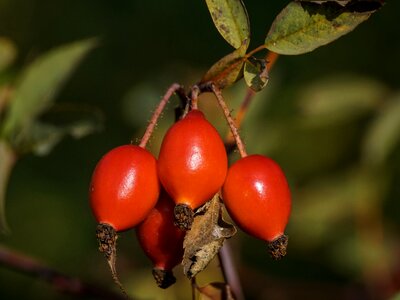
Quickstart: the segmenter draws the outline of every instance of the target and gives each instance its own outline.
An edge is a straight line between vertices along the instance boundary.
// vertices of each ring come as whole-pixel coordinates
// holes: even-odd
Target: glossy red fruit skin
[[[143,250],[153,263],[154,268],[170,271],[178,264],[182,261],[183,253],[183,243],[185,232],[177,228],[174,224],[174,203],[166,193],[161,193],[160,199],[143,222],[136,228],[137,237]]]
[[[283,234],[288,221],[291,209],[291,197],[289,187],[285,176],[278,164],[271,159],[261,155],[250,155],[239,160],[230,167],[224,184],[222,190],[223,201],[230,215],[237,225],[244,231],[251,235],[263,240],[270,242]]]
[[[161,146],[158,161],[158,172],[161,183],[176,204],[185,204],[194,209],[200,206],[213,197],[220,189],[225,179],[227,171],[227,156],[223,142],[217,131],[205,118],[202,112],[198,110],[192,110],[181,120],[177,122],[169,129],[164,138]]]
[[[90,188],[90,205],[96,220],[100,223],[110,224],[117,231],[121,231],[129,229],[135,226],[143,220],[155,205],[159,196],[160,186],[157,174],[157,165],[156,160],[152,154],[146,150],[138,146],[132,145],[124,145],[113,149],[104,155],[98,163],[93,173]]]

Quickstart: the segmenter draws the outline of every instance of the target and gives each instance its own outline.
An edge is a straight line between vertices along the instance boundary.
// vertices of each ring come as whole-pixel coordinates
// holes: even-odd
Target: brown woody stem
[[[177,93],[180,97],[184,97],[185,94],[182,86],[176,83],[175,83],[170,86],[157,107],[153,114],[144,134],[139,145],[140,147],[145,148],[147,143],[149,140],[152,134],[157,123],[159,117],[164,109],[170,98],[174,93]]]
[[[256,93],[249,87],[248,86],[246,94],[239,108],[238,112],[236,116],[236,124],[237,128],[241,128],[240,127],[253,99]],[[272,68],[280,55],[276,53],[271,51],[267,54],[266,58],[268,69],[270,72]],[[232,150],[232,146],[236,143],[231,133],[229,133],[226,138],[226,144],[228,151],[228,152]]]
[[[192,300],[196,300],[196,292],[198,288],[197,282],[196,281],[196,277],[193,277],[191,280],[191,286],[192,296]]]
[[[243,300],[245,299],[236,266],[235,266],[231,248],[229,240],[225,240],[223,245],[219,251],[218,256],[222,271],[224,280],[231,288],[233,293],[236,297],[236,300]]]
[[[250,104],[253,98],[256,93],[252,89],[248,87],[246,95],[240,107],[236,117],[236,124],[238,128],[239,128],[242,122]],[[272,68],[276,61],[279,56],[279,54],[269,51],[266,57],[266,58],[268,70],[271,71]]]
[[[221,91],[215,84],[211,84],[211,88],[216,97],[219,104],[222,109],[229,126],[236,143],[238,149],[241,156],[242,157],[246,157],[247,155],[244,144],[240,136],[234,120],[233,119],[224,99]]]
[[[39,262],[33,258],[17,252],[3,246],[0,246],[0,264],[10,269],[39,279],[49,283],[52,286],[59,292],[76,296],[80,298],[90,298],[104,300],[121,300],[126,298],[121,295],[105,289],[100,286],[96,286],[82,281],[77,278],[61,273]]]

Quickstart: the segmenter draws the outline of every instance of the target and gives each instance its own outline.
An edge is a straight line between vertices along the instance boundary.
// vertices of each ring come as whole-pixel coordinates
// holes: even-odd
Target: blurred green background
[[[287,174],[293,194],[293,212],[287,231],[290,238],[288,256],[280,262],[271,261],[267,254],[265,244],[241,233],[229,241],[234,253],[246,299],[390,299],[400,287],[400,85],[398,74],[400,67],[400,43],[397,22],[400,5],[399,1],[389,1],[384,7],[353,32],[329,45],[302,56],[280,57],[270,75],[270,81],[266,89],[255,97],[241,130],[249,153],[262,153],[276,159]],[[100,1],[0,0],[0,37],[8,38],[15,44],[18,51],[15,63],[0,76],[0,84],[13,80],[21,69],[49,49],[84,38],[99,37],[100,43],[81,63],[57,96],[57,103],[86,106],[102,112],[102,130],[80,140],[66,138],[46,156],[26,155],[18,161],[11,175],[6,196],[6,212],[12,233],[0,237],[0,244],[34,257],[60,271],[100,286],[116,290],[102,255],[97,252],[97,243],[94,235],[96,223],[88,207],[88,186],[95,164],[105,152],[132,139],[140,138],[155,106],[169,85],[176,81],[188,87],[195,83],[214,62],[231,51],[230,46],[220,37],[211,20],[204,1]],[[118,267],[121,279],[128,292],[139,299],[190,299],[190,285],[177,267],[178,283],[167,291],[159,290],[152,281],[150,264],[139,249],[133,232],[125,232],[119,241]],[[0,266],[0,299],[73,299],[58,292],[42,281]],[[286,2],[245,1],[250,18],[252,34],[251,49],[261,44],[275,15],[285,6]],[[227,132],[227,127],[212,97],[204,95],[199,102],[208,117],[224,136]],[[172,122],[175,99],[164,114],[150,143],[151,151],[156,155],[163,134]],[[237,108],[246,93],[245,83],[241,81],[225,92],[231,108]],[[198,278],[200,284],[220,280],[218,265],[214,264]]]

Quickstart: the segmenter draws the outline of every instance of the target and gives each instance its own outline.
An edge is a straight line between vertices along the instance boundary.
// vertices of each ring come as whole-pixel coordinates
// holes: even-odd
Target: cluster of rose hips
[[[160,150],[158,160],[142,146],[130,145],[119,146],[104,155],[97,165],[92,178],[90,189],[90,204],[98,223],[97,235],[100,243],[100,249],[108,259],[114,255],[116,232],[124,231],[135,227],[139,243],[154,265],[153,274],[159,286],[165,288],[175,281],[171,270],[182,260],[185,231],[190,230],[195,210],[211,199],[216,193],[220,193],[224,204],[230,216],[241,229],[251,235],[268,242],[271,255],[277,260],[286,254],[287,237],[283,233],[289,217],[291,204],[289,188],[284,174],[279,166],[271,159],[260,155],[245,155],[228,168],[227,152],[219,134],[212,124],[207,121],[202,112],[195,107],[169,128],[163,140]]]

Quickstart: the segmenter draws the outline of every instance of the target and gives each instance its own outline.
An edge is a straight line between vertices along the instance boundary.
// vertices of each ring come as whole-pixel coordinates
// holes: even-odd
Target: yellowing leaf
[[[215,26],[224,39],[235,48],[238,49],[245,42],[247,47],[249,43],[250,33],[249,23],[247,13],[244,5],[241,0],[206,0],[207,5]]]
[[[200,83],[211,82],[215,83],[220,89],[231,85],[237,81],[242,78],[242,70],[245,59],[244,57],[247,45],[243,44],[243,46],[231,53],[227,55],[214,64],[207,72],[202,79]]]
[[[279,54],[290,55],[297,55],[312,51],[321,46],[329,43],[350,32],[361,23],[369,18],[372,13],[382,6],[381,1],[376,0],[374,1],[352,1],[344,6],[334,1],[317,2],[303,1],[294,1],[287,5],[275,19],[266,37],[265,44],[268,49]]]

